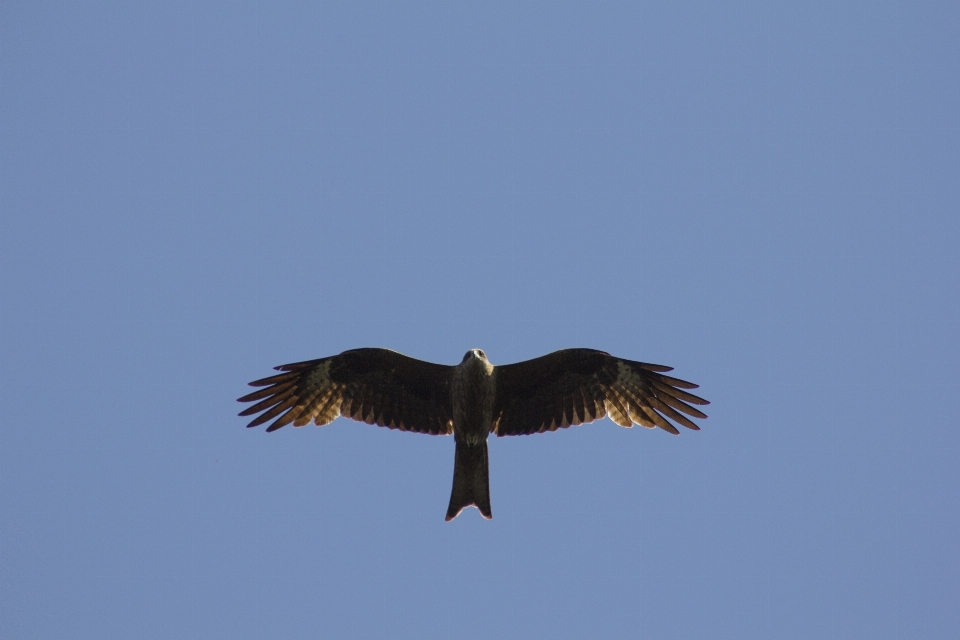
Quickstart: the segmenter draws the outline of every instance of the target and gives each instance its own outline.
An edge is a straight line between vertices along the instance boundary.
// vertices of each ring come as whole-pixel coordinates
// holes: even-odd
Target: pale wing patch
[[[628,365],[621,361],[617,362],[618,374],[617,379],[610,391],[615,394],[626,411],[621,411],[621,416],[625,416],[629,425],[612,418],[618,424],[622,426],[631,426],[635,423],[648,428],[659,427],[673,434],[680,433],[672,425],[651,407],[649,400],[651,389],[649,383],[639,375]]]
[[[604,404],[609,418],[618,425],[625,427],[633,427],[633,422],[629,416],[628,404],[625,400],[615,388],[611,387],[607,393],[607,397]]]
[[[314,421],[318,425],[328,424],[339,416],[344,386],[331,380],[329,374],[330,362],[326,360],[306,370],[309,363],[286,365],[280,369],[286,372],[257,381],[251,385],[266,387],[239,399],[243,402],[261,400],[258,404],[248,408],[239,414],[242,416],[265,412],[252,421],[249,426],[256,426],[275,419],[267,431],[275,430],[287,424],[300,428]]]
[[[612,421],[620,426],[628,428],[633,426],[632,422],[620,409],[609,400],[608,399],[605,403],[607,415]]]
[[[292,423],[294,427],[301,427],[314,422],[318,427],[328,424],[339,417],[343,386],[330,381],[329,371],[331,365],[330,361],[326,361],[313,369],[303,380],[303,387],[300,400],[294,408],[293,412],[296,416]]]

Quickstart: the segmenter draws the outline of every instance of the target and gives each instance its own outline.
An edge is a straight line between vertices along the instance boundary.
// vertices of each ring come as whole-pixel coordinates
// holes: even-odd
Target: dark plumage
[[[371,424],[432,435],[455,435],[456,445],[454,480],[447,520],[453,519],[466,506],[476,505],[486,518],[491,518],[486,437],[492,432],[499,436],[535,434],[587,423],[608,416],[620,426],[657,427],[678,435],[674,423],[696,430],[700,428],[690,419],[708,417],[692,405],[705,405],[709,402],[685,391],[698,386],[663,374],[672,368],[626,360],[592,349],[567,349],[512,365],[492,366],[480,349],[470,350],[458,366],[445,366],[417,360],[387,349],[368,348],[346,351],[336,356],[275,367],[282,373],[249,383],[262,388],[238,399],[242,402],[257,402],[240,413],[241,417],[260,414],[248,424],[249,428],[270,422],[268,433],[286,425],[327,424],[341,415]]]

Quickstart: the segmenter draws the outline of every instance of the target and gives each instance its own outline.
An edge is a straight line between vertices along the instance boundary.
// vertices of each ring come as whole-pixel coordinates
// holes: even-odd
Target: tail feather
[[[476,445],[456,444],[456,450],[453,486],[446,521],[452,521],[465,507],[476,506],[480,511],[482,516],[487,519],[492,519],[490,503],[487,442],[484,441]]]

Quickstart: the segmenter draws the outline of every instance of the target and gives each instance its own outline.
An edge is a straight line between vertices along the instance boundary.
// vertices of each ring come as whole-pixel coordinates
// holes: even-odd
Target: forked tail
[[[490,503],[487,441],[475,445],[456,443],[456,451],[452,493],[445,521],[451,521],[467,506],[476,506],[484,518],[492,519]]]

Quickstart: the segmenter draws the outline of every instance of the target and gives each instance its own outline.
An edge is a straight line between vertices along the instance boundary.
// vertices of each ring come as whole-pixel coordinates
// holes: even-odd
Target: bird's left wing
[[[332,357],[275,367],[283,373],[249,383],[264,388],[239,398],[240,402],[260,401],[238,414],[244,417],[264,412],[249,423],[249,428],[274,420],[266,431],[273,431],[291,423],[297,428],[313,422],[318,426],[327,424],[341,415],[355,420],[401,430],[436,435],[452,434],[452,404],[450,396],[450,380],[453,367],[417,360],[388,349],[367,348],[348,351]]]
[[[680,433],[670,420],[693,430],[700,428],[687,417],[706,418],[705,414],[690,405],[707,405],[707,401],[683,390],[698,388],[695,384],[663,375],[670,367],[619,359],[605,352],[588,349],[566,349],[524,362],[496,367],[497,403],[494,412],[493,430],[498,436],[535,434],[587,423],[608,416],[617,424],[626,427],[636,424],[651,428],[658,427],[674,434]]]

